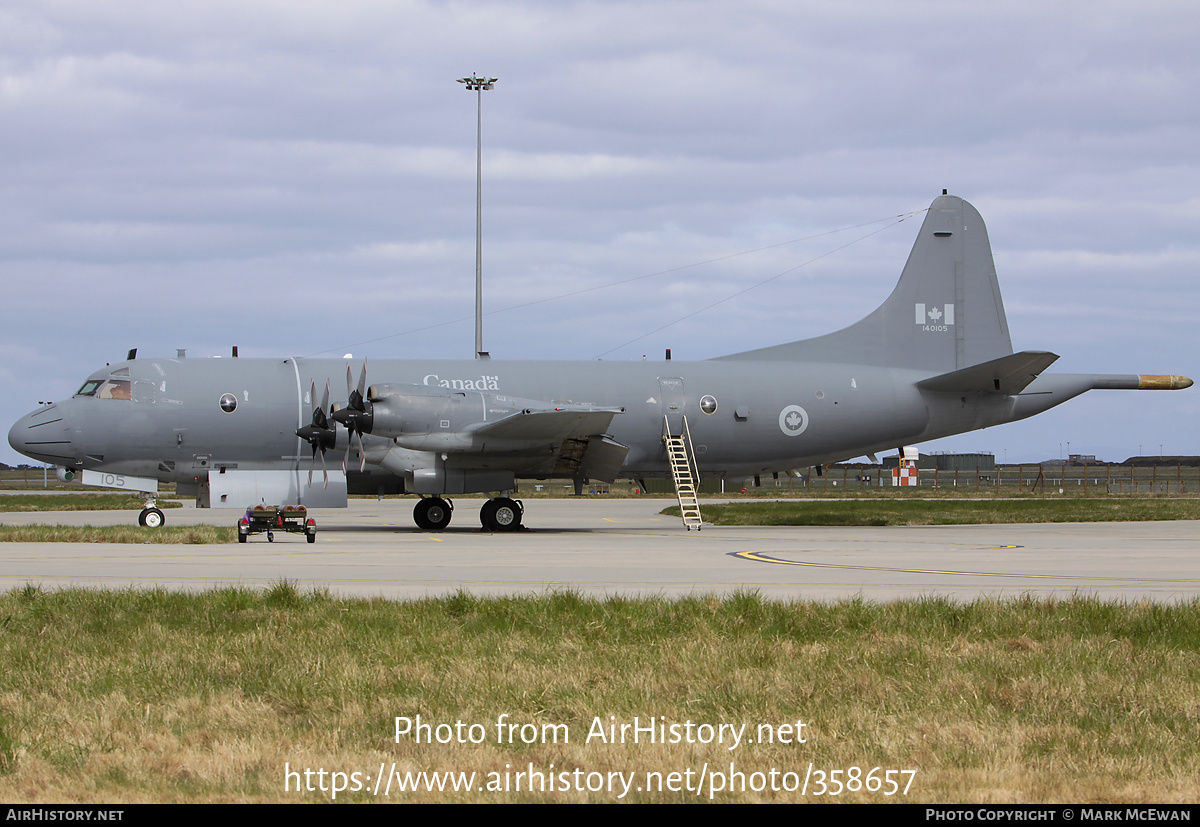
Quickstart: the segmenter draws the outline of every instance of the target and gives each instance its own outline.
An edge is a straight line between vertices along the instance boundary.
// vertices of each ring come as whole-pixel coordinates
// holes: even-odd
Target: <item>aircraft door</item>
[[[684,381],[679,377],[659,377],[659,396],[662,414],[665,419],[665,426],[669,431],[671,435],[679,435],[683,429],[683,420],[685,413]]]

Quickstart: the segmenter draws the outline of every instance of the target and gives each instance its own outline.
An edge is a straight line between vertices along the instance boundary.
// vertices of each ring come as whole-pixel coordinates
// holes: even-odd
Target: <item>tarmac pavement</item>
[[[649,497],[632,499],[535,499],[526,501],[525,529],[511,534],[483,532],[478,525],[479,499],[459,499],[451,527],[440,533],[421,532],[412,524],[412,500],[351,500],[348,509],[312,510],[319,527],[315,544],[307,544],[303,535],[276,533],[272,544],[259,534],[245,544],[215,545],[0,543],[0,589],[12,589],[32,582],[43,587],[90,586],[202,590],[228,584],[263,589],[285,578],[302,588],[326,588],[340,596],[381,596],[398,599],[447,594],[462,589],[476,594],[509,595],[565,590],[591,595],[723,595],[750,589],[772,599],[829,601],[855,597],[878,601],[936,595],[964,601],[982,597],[1094,595],[1106,599],[1172,602],[1200,598],[1200,521],[911,527],[706,527],[701,531],[685,531],[680,520],[657,513],[674,501]],[[0,513],[0,524],[135,525],[136,512]],[[199,510],[190,506],[165,511],[168,524],[235,524],[240,514],[236,509]]]

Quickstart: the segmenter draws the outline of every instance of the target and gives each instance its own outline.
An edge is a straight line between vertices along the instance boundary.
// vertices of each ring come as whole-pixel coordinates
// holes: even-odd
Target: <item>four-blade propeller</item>
[[[347,405],[332,412],[332,418],[346,427],[352,440],[357,441],[357,452],[360,457],[360,472],[365,469],[365,452],[362,435],[371,432],[373,425],[373,414],[364,395],[366,391],[366,361],[364,361],[357,387],[354,386],[351,368],[347,365],[347,374],[346,379],[348,400]],[[345,459],[343,460],[343,471],[345,468]]]
[[[327,450],[334,447],[336,439],[335,431],[329,424],[325,411],[328,407],[329,387],[327,382],[320,404],[314,407],[311,424],[295,430],[296,435],[308,442],[312,448],[313,459],[308,476],[308,483],[311,487],[318,452],[320,455],[324,478],[324,487],[328,488],[328,474],[324,457]],[[311,399],[315,400],[315,380],[311,389]]]
[[[313,471],[319,454],[325,481],[325,487],[328,488],[328,473],[324,458],[326,451],[336,446],[336,423],[341,423],[348,432],[347,455],[352,448],[360,457],[360,472],[364,470],[366,460],[363,434],[371,432],[373,425],[373,415],[371,404],[366,398],[366,364],[365,359],[357,385],[353,383],[352,369],[347,365],[347,402],[345,406],[329,404],[329,383],[327,383],[319,405],[314,405],[311,423],[296,430],[296,435],[310,444],[313,454],[313,459],[308,476],[308,484],[312,484]],[[316,400],[315,380],[311,389],[311,399]],[[344,455],[342,469],[346,472],[346,460]]]

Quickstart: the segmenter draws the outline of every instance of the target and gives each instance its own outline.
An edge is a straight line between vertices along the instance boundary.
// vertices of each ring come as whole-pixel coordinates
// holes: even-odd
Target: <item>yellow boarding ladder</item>
[[[664,417],[664,441],[680,508],[683,523],[689,531],[694,526],[699,531],[703,525],[696,489],[699,480],[686,419],[682,418],[681,434],[671,435],[669,421]]]

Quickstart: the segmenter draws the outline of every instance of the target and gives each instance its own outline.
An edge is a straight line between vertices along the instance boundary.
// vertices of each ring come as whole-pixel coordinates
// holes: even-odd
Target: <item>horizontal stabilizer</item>
[[[1024,351],[1005,356],[962,369],[943,374],[920,381],[916,384],[920,389],[941,392],[970,393],[998,393],[1010,395],[1019,393],[1049,366],[1059,358],[1056,354],[1042,351]]]

